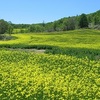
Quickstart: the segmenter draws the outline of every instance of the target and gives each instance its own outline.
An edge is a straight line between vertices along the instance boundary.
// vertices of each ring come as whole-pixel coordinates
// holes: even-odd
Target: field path
[[[13,50],[11,51],[15,50],[14,51],[16,50],[21,51],[32,52],[39,53],[43,53],[47,50],[41,49],[37,50],[39,49],[26,49],[22,48],[24,49],[18,48],[13,49],[15,48],[10,48],[7,50]]]

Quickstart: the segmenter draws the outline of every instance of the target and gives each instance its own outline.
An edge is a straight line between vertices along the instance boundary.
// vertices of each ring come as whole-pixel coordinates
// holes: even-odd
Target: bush
[[[10,40],[14,38],[14,37],[7,35],[3,34],[0,34],[0,40]]]

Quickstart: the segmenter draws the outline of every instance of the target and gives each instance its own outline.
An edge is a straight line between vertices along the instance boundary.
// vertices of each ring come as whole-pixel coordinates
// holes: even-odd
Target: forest
[[[50,32],[61,31],[65,31],[78,29],[83,28],[96,29],[100,29],[100,10],[97,11],[93,13],[88,14],[84,14],[83,12],[83,14],[75,16],[67,17],[62,18],[53,22],[44,23],[46,22],[44,20],[42,23],[32,24],[15,24],[10,21],[8,22],[2,19],[0,21],[0,34],[4,33],[6,32],[10,34],[13,33],[22,33],[37,32]],[[14,32],[13,30],[14,28]]]

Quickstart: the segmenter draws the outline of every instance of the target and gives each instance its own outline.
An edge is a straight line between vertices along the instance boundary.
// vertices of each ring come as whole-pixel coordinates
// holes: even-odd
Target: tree
[[[31,32],[34,32],[35,28],[35,25],[33,24],[31,25],[30,25],[28,29],[30,33]]]
[[[66,23],[67,29],[68,30],[74,30],[75,28],[75,18],[73,17],[69,17],[67,20],[67,25]]]
[[[41,25],[35,24],[31,24],[33,25],[30,25],[29,29],[28,27],[29,32],[43,32],[44,31],[44,27]]]
[[[57,21],[54,21],[53,24],[54,31],[57,31],[57,25],[58,25]]]
[[[43,20],[42,26],[45,27],[45,22]]]
[[[41,25],[35,25],[35,32],[43,32],[44,31],[44,27]]]
[[[79,22],[79,26],[80,28],[84,28],[88,27],[88,21],[86,15],[87,14],[81,14],[80,17]]]
[[[10,34],[8,35],[11,35],[13,31],[13,26],[9,24],[8,26],[8,30],[6,31]]]
[[[2,19],[0,21],[0,34],[4,34],[8,29],[8,23]]]
[[[93,21],[94,25],[100,24],[99,17],[100,16],[94,16]]]
[[[49,32],[53,32],[54,31],[53,22],[50,22],[46,24],[45,27],[45,31]]]

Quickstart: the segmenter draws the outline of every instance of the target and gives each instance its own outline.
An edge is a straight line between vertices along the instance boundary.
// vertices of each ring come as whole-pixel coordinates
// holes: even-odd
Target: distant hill
[[[99,29],[100,29],[100,10],[99,10],[93,13],[87,14],[83,14],[75,16],[71,16],[62,18],[53,22],[44,23],[43,21],[43,23],[35,24],[14,24],[10,22],[10,23],[14,28],[15,29],[20,29],[19,31],[20,33],[35,32],[48,32],[61,31],[65,31],[77,29],[81,28],[79,24],[80,22],[80,18],[81,20],[82,15],[84,15],[86,20],[85,21],[83,16],[82,22],[86,22],[87,20],[88,24],[87,27],[84,28]],[[34,23],[33,21],[32,23]]]
[[[64,26],[66,27],[67,25],[67,29],[64,30],[68,30],[72,29],[70,30],[74,29],[79,28],[78,26],[80,15],[76,15],[78,16],[74,16],[62,18],[58,20],[53,22],[53,24],[57,24],[55,25],[60,28],[58,28],[59,30],[62,26],[64,29],[63,25]],[[96,28],[100,29],[100,10],[97,11],[93,13],[87,14],[86,15],[89,25],[89,28]]]
[[[39,24],[35,24],[29,25],[31,24],[14,24],[14,27],[17,28],[27,28],[28,27],[31,32],[41,32],[46,31],[50,32],[57,31],[63,31],[72,30],[80,28],[79,25],[79,20],[81,15],[76,15],[78,16],[71,16],[62,18],[53,22],[45,23],[44,22]],[[97,11],[93,13],[87,14],[86,15],[89,25],[88,26],[88,28],[99,29],[100,29],[100,10]]]

